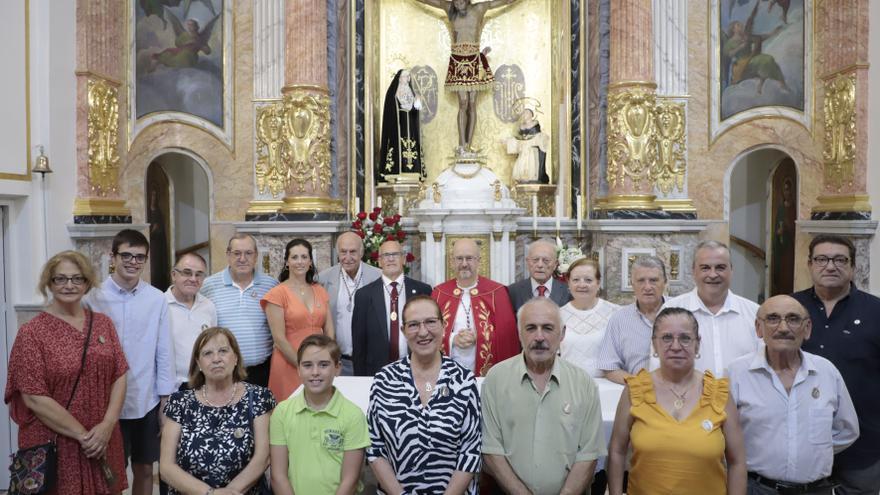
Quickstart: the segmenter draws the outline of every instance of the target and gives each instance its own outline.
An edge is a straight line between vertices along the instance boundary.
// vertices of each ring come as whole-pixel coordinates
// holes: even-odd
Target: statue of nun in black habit
[[[413,89],[409,69],[403,69],[396,73],[386,93],[384,101],[379,159],[376,168],[376,182],[400,182],[417,183],[423,181],[426,176],[426,172],[423,160],[420,133],[419,111],[422,107],[422,100]]]

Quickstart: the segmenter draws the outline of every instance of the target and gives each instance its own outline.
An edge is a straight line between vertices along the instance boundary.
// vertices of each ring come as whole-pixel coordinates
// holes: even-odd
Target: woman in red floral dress
[[[9,404],[12,418],[19,426],[18,439],[19,449],[46,443],[56,437],[58,460],[57,482],[49,494],[118,494],[127,487],[123,461],[123,451],[118,419],[125,397],[127,364],[112,321],[105,315],[84,310],[80,300],[97,281],[92,267],[83,255],[74,251],[64,251],[51,258],[43,268],[38,288],[45,297],[48,289],[52,296],[44,311],[20,328],[10,354],[5,402]],[[83,350],[90,323],[92,327],[86,358],[78,386],[73,390],[80,369]],[[102,472],[102,463],[111,469],[115,477],[109,485]],[[75,392],[68,408],[64,408],[71,396],[71,391]]]

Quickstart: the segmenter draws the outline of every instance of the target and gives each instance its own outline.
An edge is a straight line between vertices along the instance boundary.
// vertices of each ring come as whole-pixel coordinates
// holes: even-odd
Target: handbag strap
[[[94,317],[94,312],[90,310],[87,310],[89,319],[88,327],[85,344],[84,345],[81,358],[81,363],[80,368],[66,406],[65,409],[69,409],[71,403],[74,396],[83,371],[84,370],[88,347],[89,347]]]

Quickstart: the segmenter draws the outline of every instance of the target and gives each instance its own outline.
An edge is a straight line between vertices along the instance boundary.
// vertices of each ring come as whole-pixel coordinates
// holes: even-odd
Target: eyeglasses
[[[120,252],[116,254],[118,254],[121,258],[123,262],[128,263],[134,260],[136,263],[141,264],[145,263],[148,258],[147,254],[135,254],[128,252]]]
[[[542,257],[531,257],[527,258],[529,262],[534,263],[543,263],[544,265],[548,265],[555,261],[554,259]]]
[[[86,281],[85,277],[81,275],[76,275],[69,277],[61,275],[51,276],[50,280],[53,284],[57,286],[63,286],[70,282],[74,285],[77,286],[83,285]]]
[[[784,316],[784,317],[778,314],[772,313],[762,318],[759,317],[760,320],[764,321],[767,326],[771,328],[778,327],[783,320],[784,320],[790,329],[799,329],[807,319],[797,314],[792,313]]]
[[[478,258],[474,256],[458,256],[453,258],[453,260],[457,263],[462,263],[464,262],[471,263],[475,262]]]
[[[844,256],[840,256],[830,257],[822,255],[812,257],[812,261],[820,267],[824,267],[828,265],[829,261],[833,262],[835,266],[840,267],[848,265],[850,261],[849,257]]]
[[[247,259],[253,258],[257,252],[249,250],[250,251],[227,251],[227,254],[232,256],[233,258],[238,259],[244,257]]]
[[[665,334],[660,336],[654,337],[667,347],[671,346],[676,339],[682,347],[689,347],[696,339],[689,335],[685,334],[681,334],[676,336],[669,334]]]
[[[179,274],[185,278],[190,278],[194,277],[199,280],[206,278],[206,273],[202,271],[193,271],[189,269],[184,269],[182,270],[174,268],[173,271]]]
[[[401,252],[386,252],[388,253],[383,253],[379,256],[386,260],[391,260],[395,259],[399,257],[404,253]]]
[[[419,321],[408,321],[404,323],[404,330],[413,333],[417,332],[422,325],[428,330],[435,330],[440,327],[441,321],[439,318],[429,318]]]

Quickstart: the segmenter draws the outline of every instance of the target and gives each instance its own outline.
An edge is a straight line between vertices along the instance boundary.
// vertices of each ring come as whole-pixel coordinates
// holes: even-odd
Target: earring
[[[695,353],[695,359],[700,359],[701,357],[700,353],[699,352]]]
[[[652,356],[656,358],[660,357],[659,356],[659,355],[656,351],[652,353]]]

